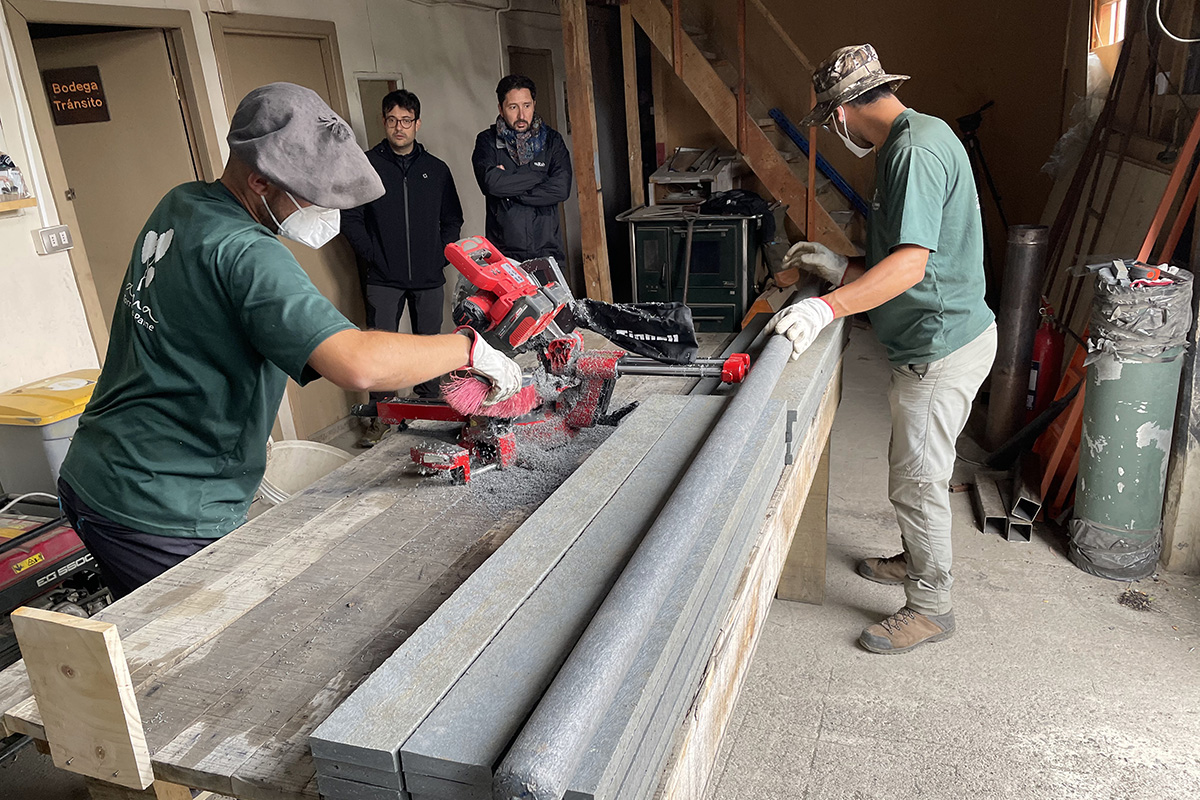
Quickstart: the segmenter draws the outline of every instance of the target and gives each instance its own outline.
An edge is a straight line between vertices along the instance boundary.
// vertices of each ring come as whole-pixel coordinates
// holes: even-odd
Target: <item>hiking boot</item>
[[[377,444],[393,432],[392,427],[377,418],[372,418],[369,423],[365,426],[363,433],[357,444],[362,448],[370,448]]]
[[[903,584],[907,576],[907,565],[905,555],[901,553],[892,557],[863,559],[857,563],[857,571],[861,576],[877,583],[889,585],[898,585]]]
[[[924,615],[906,606],[894,614],[878,623],[865,628],[859,638],[859,643],[870,652],[881,654],[894,654],[906,652],[924,643],[940,641],[949,638],[955,630],[955,622],[953,612],[940,615]]]

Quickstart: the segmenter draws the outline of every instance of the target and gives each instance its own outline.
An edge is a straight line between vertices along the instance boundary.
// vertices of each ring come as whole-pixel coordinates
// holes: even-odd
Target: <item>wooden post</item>
[[[737,150],[743,153],[747,139],[746,56],[746,0],[738,0],[737,9],[738,82],[737,87]]]
[[[629,167],[632,207],[645,205],[645,178],[643,174],[639,105],[638,96],[635,33],[632,12],[628,5],[620,5],[620,12],[626,120],[629,157]]]
[[[825,592],[830,445],[827,440],[819,461],[781,573],[776,595],[779,599],[816,604],[824,603]]]
[[[683,73],[682,44],[682,35],[681,0],[672,0],[672,60],[674,71],[677,76],[682,77]]]
[[[561,13],[567,74],[567,91],[572,120],[572,148],[580,211],[583,266],[588,298],[612,302],[611,279],[609,268],[596,146],[597,131],[585,0],[561,0]]]
[[[809,128],[808,140],[809,144],[808,161],[808,182],[806,198],[806,232],[814,231],[816,208],[816,178],[818,125],[814,125]],[[810,87],[811,107],[816,107],[816,92],[815,87]]]

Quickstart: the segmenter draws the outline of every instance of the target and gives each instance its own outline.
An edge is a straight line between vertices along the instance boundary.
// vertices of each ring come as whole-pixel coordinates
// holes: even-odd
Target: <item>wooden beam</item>
[[[672,0],[671,24],[672,28],[672,42],[671,55],[674,71],[677,76],[682,77],[683,72],[682,49],[682,37],[683,39],[681,12],[681,0]]]
[[[567,78],[567,91],[571,117],[572,148],[580,211],[583,264],[587,297],[611,303],[612,295],[596,146],[598,137],[597,131],[585,0],[562,0],[561,11]]]
[[[782,570],[776,595],[779,599],[816,604],[822,604],[825,596],[830,445],[827,441],[811,485]]]
[[[645,205],[645,193],[646,183],[643,173],[640,120],[640,111],[638,95],[635,31],[632,13],[627,5],[621,5],[620,13],[625,104],[631,197],[631,207]]]
[[[44,610],[21,607],[10,616],[34,693],[39,706],[56,767],[119,785],[142,790],[154,785],[149,753],[129,671],[115,625]]]
[[[777,19],[767,8],[762,0],[751,0],[756,9],[763,17],[771,28],[780,38],[788,49],[804,68],[811,73],[814,69],[812,64],[784,29]]]
[[[746,65],[746,0],[737,0],[737,39],[738,61],[737,104],[737,147],[739,152],[744,152],[745,143],[747,138],[747,128]]]

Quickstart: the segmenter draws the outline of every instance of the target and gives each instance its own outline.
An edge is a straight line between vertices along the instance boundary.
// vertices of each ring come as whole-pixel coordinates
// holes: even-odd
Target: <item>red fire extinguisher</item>
[[[1026,424],[1037,417],[1053,400],[1060,381],[1064,348],[1064,338],[1062,333],[1054,327],[1052,321],[1054,314],[1047,300],[1043,296],[1040,311],[1042,322],[1036,334],[1033,347],[1026,405],[1027,409]]]

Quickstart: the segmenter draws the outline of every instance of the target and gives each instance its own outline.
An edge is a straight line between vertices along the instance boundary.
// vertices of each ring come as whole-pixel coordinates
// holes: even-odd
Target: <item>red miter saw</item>
[[[617,377],[630,374],[704,378],[717,377],[727,383],[741,383],[749,369],[749,356],[741,353],[725,358],[696,358],[695,334],[686,305],[620,305],[574,300],[554,258],[541,258],[519,263],[502,255],[485,237],[472,237],[446,246],[444,255],[460,274],[453,312],[455,324],[471,326],[508,356],[533,350],[539,365],[526,379],[537,386],[542,403],[518,419],[462,415],[443,401],[413,398],[395,398],[355,407],[354,414],[400,425],[412,420],[450,421],[463,423],[457,443],[428,442],[411,449],[411,458],[423,469],[448,472],[460,483],[488,469],[510,467],[518,461],[521,441],[534,441],[543,447],[566,441],[581,429],[599,425],[615,425],[638,405],[634,402],[610,413],[608,408]],[[594,330],[628,349],[586,350],[579,327]]]

